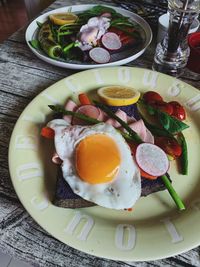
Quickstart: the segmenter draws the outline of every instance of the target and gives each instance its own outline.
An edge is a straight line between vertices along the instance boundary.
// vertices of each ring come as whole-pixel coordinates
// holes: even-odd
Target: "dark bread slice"
[[[64,179],[62,176],[62,172],[59,168],[58,174],[57,183],[54,201],[53,202],[55,206],[66,208],[79,208],[95,206],[96,204],[93,203],[83,199],[74,193],[68,184]],[[143,177],[141,182],[142,186],[142,189],[141,196],[147,196],[153,193],[164,190],[166,189],[164,184],[161,178],[160,177],[155,180],[149,180],[144,178]],[[168,173],[167,176],[169,177]]]

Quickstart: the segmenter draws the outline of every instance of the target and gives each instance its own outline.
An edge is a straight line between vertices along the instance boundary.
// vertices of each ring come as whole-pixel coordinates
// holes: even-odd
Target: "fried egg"
[[[113,209],[123,209],[132,207],[139,198],[141,194],[141,179],[139,170],[131,154],[129,146],[121,135],[113,126],[103,123],[90,126],[70,125],[65,120],[53,120],[47,124],[55,131],[55,137],[54,139],[56,151],[60,158],[63,162],[61,166],[62,167],[63,177],[70,186],[75,194],[100,206]]]

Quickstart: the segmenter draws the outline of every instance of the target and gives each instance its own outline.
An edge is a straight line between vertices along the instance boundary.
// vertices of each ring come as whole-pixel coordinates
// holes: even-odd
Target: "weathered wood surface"
[[[59,266],[80,266],[87,267],[91,266],[98,267],[121,267],[136,266],[140,267],[155,266],[191,266],[200,267],[200,249],[199,247],[188,252],[168,259],[150,262],[139,262],[137,263],[113,261],[94,257],[81,252],[67,246],[53,238],[37,225],[24,209],[19,201],[11,183],[8,168],[7,156],[10,137],[14,126],[19,116],[28,103],[40,92],[57,81],[75,72],[73,71],[59,68],[45,63],[34,56],[27,46],[24,39],[25,28],[14,34],[0,46],[0,146],[1,150],[0,163],[0,249],[20,259],[30,262],[34,266],[48,267]],[[153,51],[154,45],[141,57],[132,63],[133,66],[138,66],[147,68],[151,68],[153,55]],[[59,0],[47,9],[50,10],[66,5],[74,4],[74,1],[70,0],[63,1]],[[197,88],[200,88],[200,81],[184,80]],[[76,1],[76,4],[89,3],[86,0]],[[110,1],[93,1],[96,3],[110,3]]]

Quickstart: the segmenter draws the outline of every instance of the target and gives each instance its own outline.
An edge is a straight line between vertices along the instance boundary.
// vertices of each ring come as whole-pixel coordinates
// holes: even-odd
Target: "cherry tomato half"
[[[126,45],[131,44],[135,42],[135,39],[130,35],[123,31],[119,29],[114,27],[110,27],[109,30],[110,32],[114,32],[115,33],[119,36],[120,40],[122,43],[122,45]],[[135,31],[131,28],[127,27],[125,29],[126,31],[131,33],[131,32]]]
[[[186,119],[186,114],[185,110],[181,104],[176,101],[172,101],[167,104],[169,104],[173,107],[173,111],[172,116],[173,116],[178,119],[181,120],[181,121]]]
[[[156,92],[152,91],[147,91],[149,92],[144,93],[143,97],[144,101],[148,104],[152,104],[156,102],[161,102],[159,101],[163,102],[163,97],[162,99],[161,95]]]
[[[165,151],[165,153],[173,157],[174,158],[176,158],[180,156],[182,152],[182,150],[181,146],[175,138],[165,137],[156,137],[155,140],[155,144]]]
[[[158,101],[160,102],[154,102],[156,103],[152,104],[153,107],[159,109],[159,110],[168,114],[171,115],[173,114],[173,107],[172,105],[168,103],[163,101]]]

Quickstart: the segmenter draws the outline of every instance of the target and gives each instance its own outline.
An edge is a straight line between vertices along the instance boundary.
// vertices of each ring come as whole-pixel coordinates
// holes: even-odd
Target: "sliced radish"
[[[112,32],[106,32],[108,33],[104,34],[101,40],[103,45],[106,49],[113,50],[117,50],[121,48],[122,46],[122,45],[121,41],[119,37],[116,33]]]
[[[95,119],[102,121],[104,119],[104,115],[102,111],[98,108],[92,105],[85,105],[81,106],[75,111],[81,113]],[[78,125],[76,124],[83,125],[88,125],[87,123],[82,120],[78,118],[74,117],[73,120],[73,125]]]
[[[143,143],[139,145],[138,146],[136,150],[136,155],[135,155],[138,166],[144,171],[149,174],[153,176],[161,176],[165,174],[168,171],[169,167],[169,161],[166,154],[165,153],[162,149],[157,146],[153,144],[147,143]]]
[[[106,49],[99,47],[95,47],[97,48],[94,48],[89,51],[89,55],[91,59],[97,63],[104,64],[102,63],[106,63],[110,61],[110,54]]]

